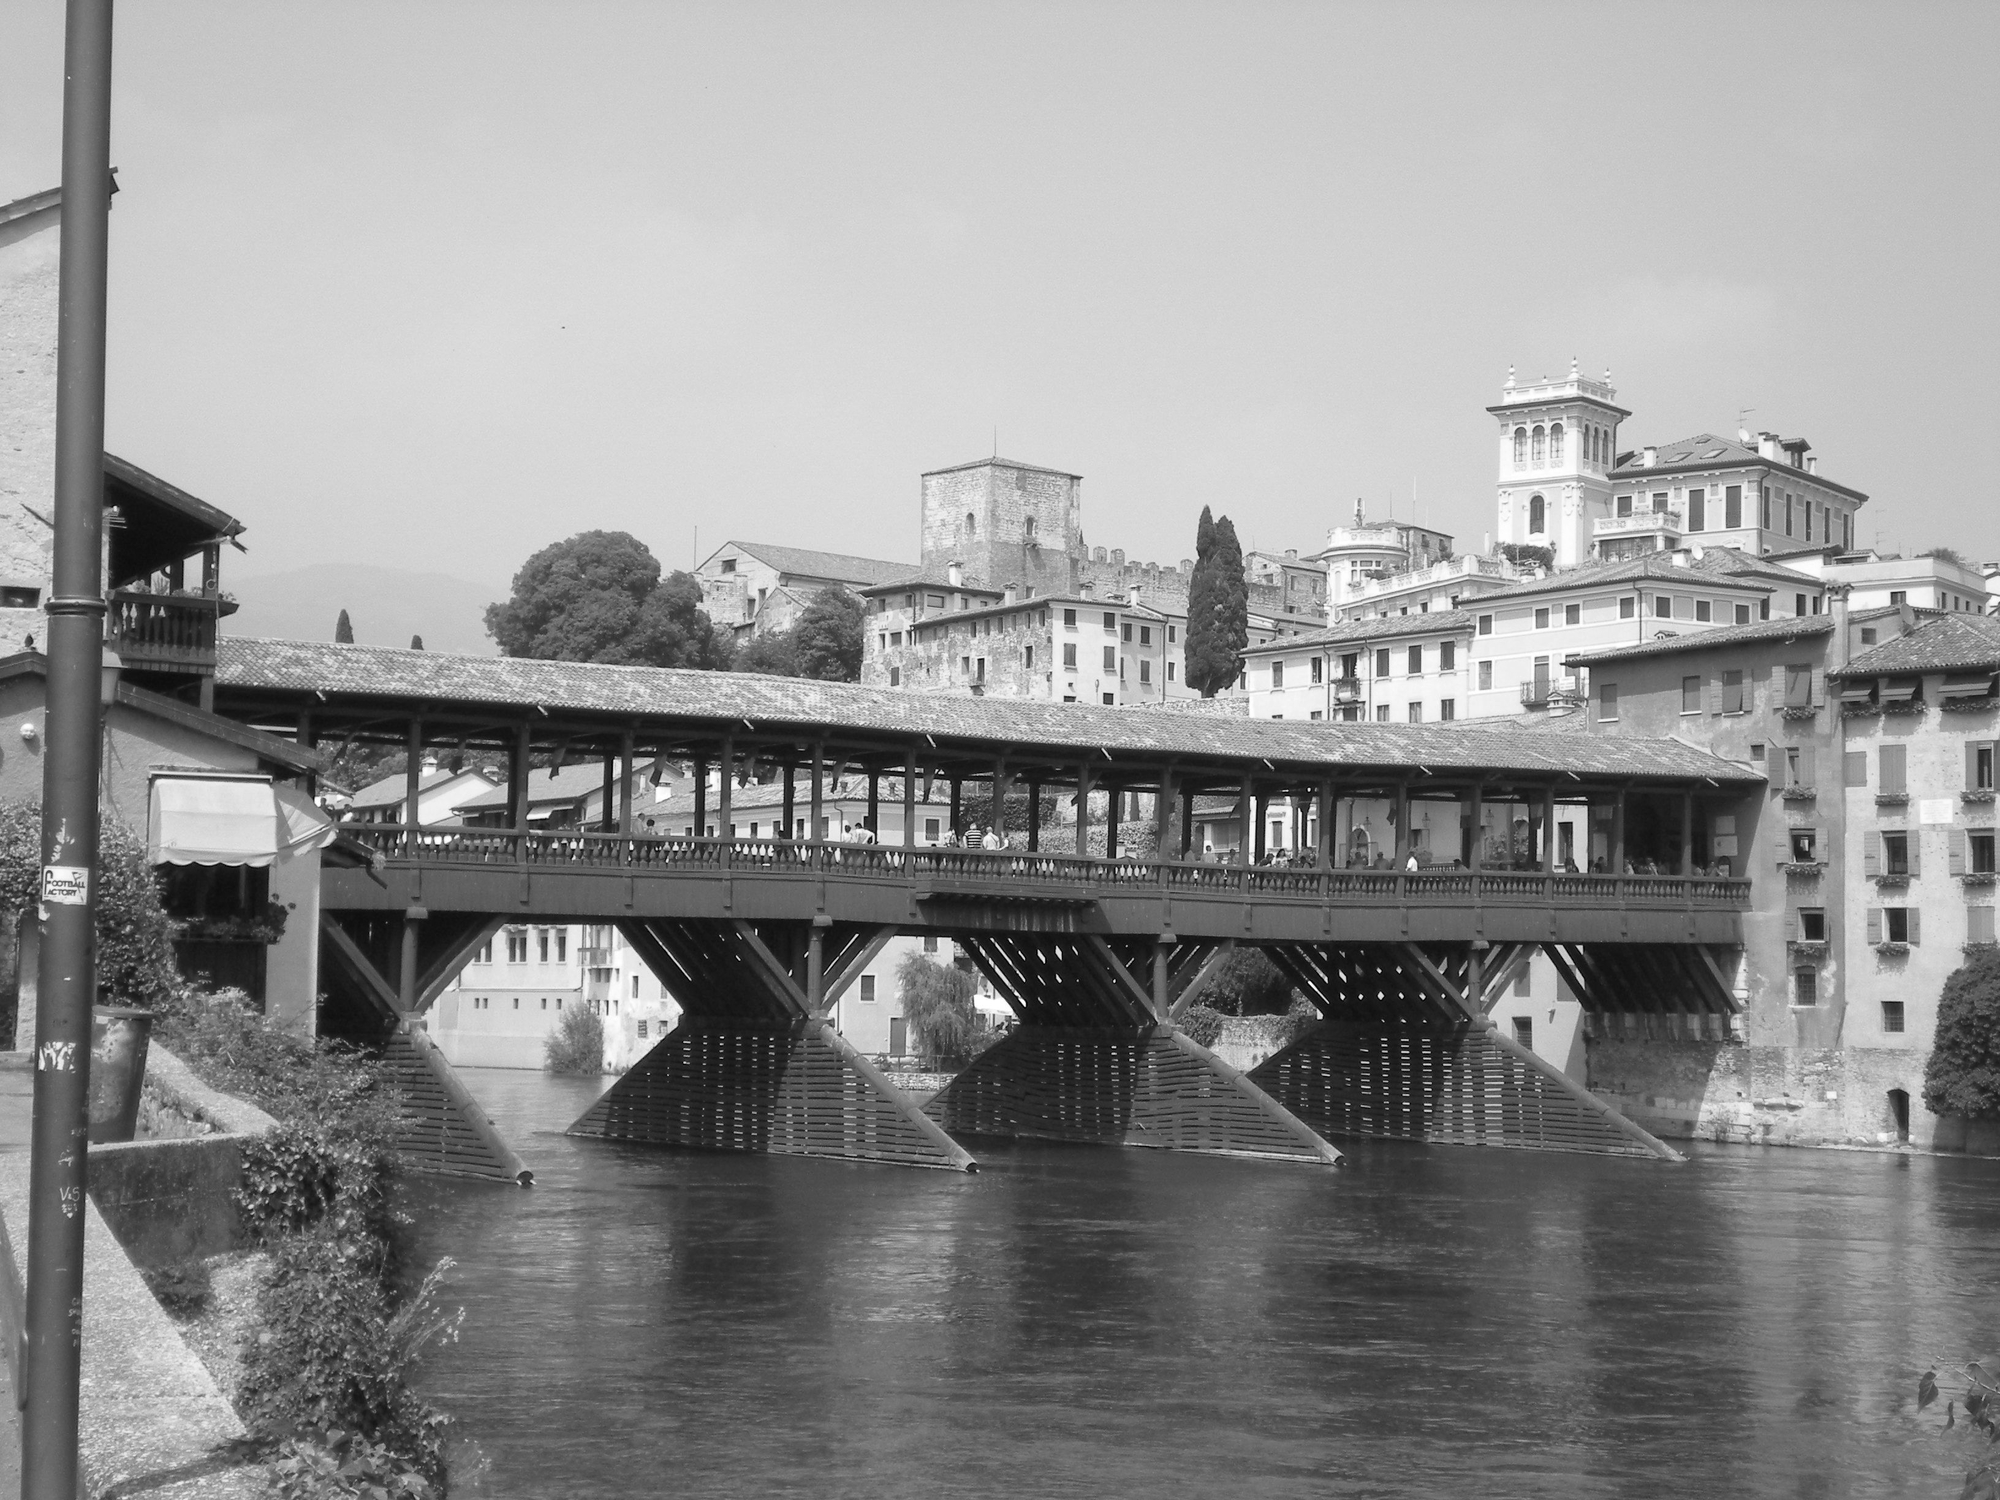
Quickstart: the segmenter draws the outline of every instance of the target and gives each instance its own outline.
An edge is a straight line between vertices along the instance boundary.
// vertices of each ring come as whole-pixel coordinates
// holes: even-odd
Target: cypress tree
[[[348,612],[344,607],[339,613],[334,640],[341,644],[352,644],[354,640],[353,630]]]
[[[421,651],[425,649],[422,638],[420,634],[415,634],[412,638],[410,645],[410,650]]]
[[[1184,670],[1187,683],[1208,698],[1233,683],[1238,675],[1238,656],[1247,644],[1247,588],[1240,545],[1229,517],[1214,520],[1205,506],[1198,527],[1196,565],[1190,582],[1189,611]]]

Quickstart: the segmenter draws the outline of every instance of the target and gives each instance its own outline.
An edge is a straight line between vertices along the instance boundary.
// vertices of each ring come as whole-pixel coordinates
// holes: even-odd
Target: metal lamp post
[[[68,0],[65,62],[53,582],[49,604],[42,841],[43,866],[25,1330],[21,1492],[25,1500],[72,1500],[77,1493],[89,1053],[96,970],[94,927],[97,891],[100,730],[106,687],[101,549],[112,16],[112,0]]]

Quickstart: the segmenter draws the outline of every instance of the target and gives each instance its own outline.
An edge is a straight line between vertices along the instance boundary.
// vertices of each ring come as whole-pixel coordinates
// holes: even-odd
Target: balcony
[[[1573,707],[1583,704],[1585,693],[1580,677],[1571,675],[1558,677],[1537,677],[1521,684],[1520,698],[1523,709],[1542,709],[1552,707]]]
[[[1340,677],[1332,680],[1332,690],[1334,702],[1342,704],[1357,703],[1362,699],[1362,683],[1358,677]]]
[[[1664,532],[1677,537],[1685,532],[1684,515],[1681,510],[1670,509],[1663,511],[1645,511],[1628,515],[1596,518],[1593,523],[1593,534],[1599,536],[1619,535],[1629,533]]]
[[[217,596],[197,594],[160,594],[118,588],[108,595],[107,646],[118,654],[127,670],[209,676],[215,671],[218,618],[233,607]]]

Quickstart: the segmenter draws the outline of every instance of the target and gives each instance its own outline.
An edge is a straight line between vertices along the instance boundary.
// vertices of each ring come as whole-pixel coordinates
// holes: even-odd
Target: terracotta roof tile
[[[1508,731],[1416,725],[1225,719],[1033,700],[951,696],[763,675],[503,658],[485,658],[357,645],[225,638],[218,647],[218,697],[323,696],[328,711],[343,701],[386,709],[447,701],[606,722],[679,721],[718,731],[725,726],[821,728],[904,739],[1003,741],[1047,754],[1123,753],[1156,762],[1167,757],[1316,768],[1390,769],[1404,767],[1701,778],[1738,783],[1762,780],[1740,767],[1674,741],[1591,738],[1585,745]]]
[[[1570,663],[1589,665],[1700,650],[1726,649],[1732,646],[1803,639],[1831,634],[1834,618],[1826,615],[1760,621],[1738,626],[1720,626],[1631,645],[1573,654],[1564,659]]]
[[[1844,669],[1828,675],[1841,679],[1951,671],[2000,670],[2000,618],[1954,612],[1927,621],[1914,630],[1853,659]]]

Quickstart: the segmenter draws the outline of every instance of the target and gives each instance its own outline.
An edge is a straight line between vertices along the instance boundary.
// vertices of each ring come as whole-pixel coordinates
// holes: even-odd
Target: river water
[[[421,1383],[458,1420],[460,1495],[932,1497],[1204,1496],[1956,1496],[1972,1450],[1913,1402],[1915,1378],[1937,1355],[1975,1356],[2000,1346],[2000,1163],[1871,1153],[1696,1146],[1690,1166],[1552,1154],[1358,1143],[1341,1171],[1117,1149],[981,1143],[978,1175],[616,1146],[559,1134],[605,1084],[522,1072],[460,1070],[538,1175],[531,1191],[431,1178],[410,1185],[419,1255],[455,1258],[448,1299],[468,1309],[461,1342],[431,1356]]]

